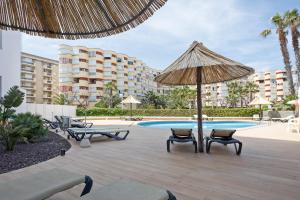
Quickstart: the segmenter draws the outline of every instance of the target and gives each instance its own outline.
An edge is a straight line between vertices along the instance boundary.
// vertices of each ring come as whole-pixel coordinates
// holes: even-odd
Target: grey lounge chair
[[[71,137],[75,139],[76,141],[80,141],[86,136],[90,137],[89,138],[90,141],[94,135],[100,135],[105,136],[112,139],[119,140],[125,140],[127,137],[129,133],[129,130],[124,129],[120,129],[100,128],[68,128],[67,131],[69,135],[68,138]],[[124,134],[121,138],[120,133],[124,133]]]
[[[0,182],[0,200],[43,200],[50,197],[55,194],[69,189],[73,187],[82,183],[86,183],[81,195],[82,196],[90,192],[93,182],[89,176],[85,176],[81,175],[61,169],[51,169],[35,174],[23,176],[19,178],[15,179],[11,181]]]
[[[43,118],[43,122],[47,128],[57,129],[59,127],[58,122],[53,122],[47,119]]]
[[[241,142],[238,140],[233,138],[232,135],[237,131],[235,130],[229,130],[213,129],[210,135],[211,136],[205,137],[206,141],[206,152],[209,153],[210,153],[210,148],[212,143],[215,142],[220,143],[226,145],[230,144],[234,144],[234,145],[236,152],[237,155],[240,155],[242,148],[242,142]],[[238,149],[236,145],[237,144],[239,145]]]
[[[137,200],[176,200],[176,198],[171,192],[152,186],[133,181],[126,180],[122,180],[117,182],[100,188],[80,198],[82,200]]]
[[[195,148],[195,153],[197,153],[197,143],[193,133],[192,134],[192,129],[175,129],[171,128],[172,134],[167,141],[167,151],[170,152],[170,143],[174,144],[173,143],[175,142],[182,143],[192,142]]]
[[[71,123],[70,126],[74,128],[91,128],[93,125],[93,123],[86,123],[79,120],[74,120],[70,118],[71,119]],[[63,116],[54,116],[58,123],[60,128],[63,130],[64,129],[63,124]]]

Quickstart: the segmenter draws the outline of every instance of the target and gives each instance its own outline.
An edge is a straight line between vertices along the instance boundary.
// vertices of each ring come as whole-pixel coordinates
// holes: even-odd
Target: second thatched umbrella
[[[253,101],[248,104],[251,105],[259,105],[260,113],[260,120],[262,120],[263,116],[262,106],[265,105],[270,105],[273,103],[265,99],[260,96],[259,96],[257,97],[253,100]]]
[[[132,104],[140,104],[141,102],[137,100],[131,95],[129,96],[120,103],[126,104],[130,104],[130,114],[132,118]]]
[[[197,97],[198,119],[198,137],[199,151],[203,153],[203,139],[202,116],[201,84],[208,84],[232,80],[236,79],[252,74],[254,70],[242,64],[229,59],[222,56],[212,51],[207,48],[201,43],[195,41],[186,52],[182,55],[159,75],[155,79],[158,83],[169,85],[197,85]]]

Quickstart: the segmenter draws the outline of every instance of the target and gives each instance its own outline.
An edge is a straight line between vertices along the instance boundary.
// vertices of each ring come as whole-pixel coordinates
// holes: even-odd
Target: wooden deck
[[[131,179],[165,188],[173,192],[179,200],[189,200],[242,199],[287,200],[300,198],[300,136],[295,133],[287,133],[282,123],[268,127],[255,128],[238,132],[238,138],[244,142],[244,148],[241,156],[235,156],[233,147],[227,147],[219,145],[214,145],[210,154],[194,154],[192,145],[175,145],[171,147],[171,153],[167,153],[165,142],[170,132],[165,130],[145,128],[130,126],[131,133],[126,141],[102,141],[93,143],[91,148],[81,149],[78,144],[72,141],[73,147],[67,153],[65,157],[59,157],[36,165],[12,172],[0,175],[0,180],[7,180],[16,178],[25,174],[34,173],[46,169],[57,167],[89,175],[94,179],[94,189],[120,179]],[[77,199],[83,186],[79,186],[49,198],[54,200]]]

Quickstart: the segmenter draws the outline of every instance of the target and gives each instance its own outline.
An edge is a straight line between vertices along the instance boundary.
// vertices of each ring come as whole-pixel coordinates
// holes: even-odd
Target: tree
[[[286,32],[287,25],[286,20],[278,13],[272,17],[271,20],[271,21],[276,28],[276,32],[278,35],[279,42],[281,51],[283,58],[287,75],[289,86],[289,90],[291,95],[295,95],[295,91],[293,82],[292,73],[292,68],[290,60],[290,58],[287,45],[287,37],[286,39],[287,31]],[[261,36],[266,37],[272,33],[272,30],[270,29],[264,29],[260,34]]]
[[[292,38],[292,44],[294,51],[296,63],[296,65],[298,73],[298,80],[300,80],[300,55],[299,42],[298,40],[300,35],[298,29],[298,28],[300,25],[300,17],[297,9],[292,9],[294,10],[288,11],[286,12],[284,16],[285,19],[287,24],[290,28],[290,30]]]
[[[237,107],[237,104],[239,100],[240,96],[240,84],[239,86],[238,82],[229,82],[225,85],[227,85],[228,95],[226,98],[227,105],[228,103],[230,107]]]
[[[152,106],[157,109],[162,108],[166,108],[167,106],[167,100],[165,96],[161,95],[160,96],[155,94],[154,92],[150,91],[148,92],[147,92],[141,101],[143,107],[144,106]]]
[[[257,93],[258,91],[259,93],[259,86],[253,82],[249,81],[247,83],[246,81],[245,88],[246,91],[249,95],[249,101],[250,103],[253,99],[253,94]]]
[[[54,104],[63,105],[68,105],[70,103],[68,99],[68,95],[66,94],[58,94],[60,95],[56,95],[54,98]]]
[[[196,90],[193,90],[191,89],[187,86],[186,86],[182,88],[177,88],[171,91],[169,98],[170,107],[172,108],[179,109],[185,109],[189,108],[190,103],[195,100],[197,93],[196,95]]]
[[[111,98],[107,96],[102,97],[102,99],[95,104],[95,107],[104,108],[109,108],[110,104],[112,109],[113,108],[114,108],[121,103],[122,99],[120,98],[118,94],[116,94],[112,96],[112,98]],[[112,101],[110,100],[112,99]]]
[[[26,127],[20,126],[18,126],[14,127],[10,121],[14,117],[15,113],[15,108],[19,107],[22,103],[24,99],[24,93],[16,86],[12,86],[4,97],[0,99],[0,140],[2,140],[4,144],[7,151],[12,151],[18,140],[23,137],[23,134],[27,132],[27,131]]]
[[[116,85],[114,84],[116,83],[110,82],[108,83],[106,83],[104,87],[105,87],[105,93],[108,98],[109,102],[109,108],[112,108],[113,106],[113,97],[114,93],[117,89]]]

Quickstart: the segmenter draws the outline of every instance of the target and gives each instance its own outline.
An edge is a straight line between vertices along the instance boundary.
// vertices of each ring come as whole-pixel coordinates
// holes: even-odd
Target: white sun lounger
[[[39,173],[30,175],[26,175],[16,179],[10,181],[0,182],[0,200],[43,200],[50,197],[55,194],[69,189],[77,185],[84,183],[86,184],[81,194],[84,195],[90,192],[93,182],[91,178],[87,176],[77,174],[66,170],[60,169],[55,168],[50,170],[43,171]]]
[[[97,189],[86,195],[81,197],[80,200],[136,200],[176,200],[175,196],[171,193],[170,192],[163,189],[133,181],[126,180],[122,180],[105,186],[98,189]]]

